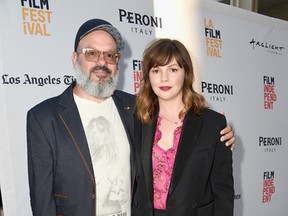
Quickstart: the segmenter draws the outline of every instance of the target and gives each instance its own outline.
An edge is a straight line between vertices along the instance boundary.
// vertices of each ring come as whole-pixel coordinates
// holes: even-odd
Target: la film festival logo
[[[223,41],[221,37],[221,31],[217,29],[214,28],[213,20],[204,18],[205,36],[205,40],[207,56],[212,57],[221,58],[221,50],[223,47]]]
[[[145,14],[141,14],[130,11],[128,11],[124,9],[119,9],[119,21],[121,22],[125,22],[132,25],[130,29],[131,33],[139,34],[144,35],[153,35],[153,32],[154,28],[163,28],[162,18],[161,17],[157,17]]]
[[[132,60],[133,73],[134,87],[134,93],[136,96],[139,92],[141,79],[142,79],[142,72],[141,61],[139,60]]]
[[[266,203],[271,202],[272,198],[272,196],[275,192],[274,178],[275,176],[274,171],[265,171],[263,175],[263,188],[262,199],[262,203]]]
[[[21,0],[22,12],[23,29],[23,33],[26,35],[45,36],[50,36],[49,28],[48,28],[51,21],[52,11],[49,10],[49,4],[48,0]]]
[[[277,96],[275,92],[275,81],[274,77],[265,76],[263,77],[264,91],[264,109],[271,110],[273,109],[274,104],[277,100]]]

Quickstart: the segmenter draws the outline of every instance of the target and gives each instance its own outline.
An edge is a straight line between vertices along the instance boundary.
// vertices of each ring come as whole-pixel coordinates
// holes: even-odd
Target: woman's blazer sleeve
[[[212,187],[214,195],[215,202],[214,204],[215,216],[233,216],[234,206],[234,190],[232,162],[232,151],[226,146],[224,142],[221,142],[219,137],[219,141],[216,144],[215,152],[215,156],[213,162],[212,171],[211,175]],[[226,119],[224,115],[221,115],[220,118],[221,118],[220,127],[222,129],[226,127]]]

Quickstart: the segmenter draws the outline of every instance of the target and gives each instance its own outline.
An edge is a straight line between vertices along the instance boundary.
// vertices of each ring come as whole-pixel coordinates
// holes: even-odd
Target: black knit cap
[[[124,42],[121,35],[119,31],[108,22],[104,20],[100,19],[91,19],[82,24],[79,29],[76,35],[74,46],[74,51],[76,52],[79,42],[84,36],[96,30],[102,30],[107,32],[112,35],[116,42],[117,46],[117,51],[124,49]]]

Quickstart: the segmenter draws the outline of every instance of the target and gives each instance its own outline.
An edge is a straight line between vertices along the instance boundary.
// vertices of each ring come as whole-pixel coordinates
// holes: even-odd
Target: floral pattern
[[[176,128],[174,132],[173,147],[167,150],[166,151],[159,146],[158,143],[162,136],[162,133],[160,129],[161,121],[162,119],[160,115],[158,117],[152,152],[152,164],[153,170],[154,204],[154,208],[166,210],[166,201],[169,189],[176,154],[181,133],[182,129],[182,124]],[[184,117],[180,120],[183,122]]]

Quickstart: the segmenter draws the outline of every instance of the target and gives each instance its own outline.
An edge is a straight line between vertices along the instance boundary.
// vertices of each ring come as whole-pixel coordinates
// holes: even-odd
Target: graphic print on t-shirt
[[[112,215],[119,215],[123,216],[127,215],[123,211],[121,206],[127,202],[127,193],[125,179],[126,178],[124,170],[119,169],[119,150],[117,144],[116,137],[113,131],[113,126],[105,117],[100,116],[96,118],[92,118],[85,129],[87,137],[88,142],[90,147],[90,153],[92,157],[92,161],[94,165],[96,182],[97,196],[97,215],[101,216]]]

